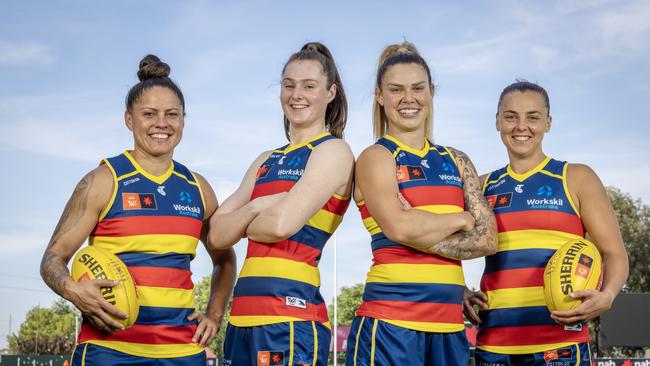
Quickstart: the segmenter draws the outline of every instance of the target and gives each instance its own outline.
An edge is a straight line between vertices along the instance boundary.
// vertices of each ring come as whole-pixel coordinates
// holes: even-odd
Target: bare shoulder
[[[450,146],[445,147],[449,150],[454,157],[454,158],[458,159],[469,160],[469,157],[462,151],[458,149],[454,148]]]
[[[350,147],[348,143],[342,139],[337,138],[335,139],[331,139],[321,143],[315,148],[315,152],[321,155],[326,155],[333,158],[337,159],[343,159],[346,161],[354,161],[354,156]]]
[[[362,165],[368,163],[374,163],[388,161],[392,161],[394,165],[394,159],[392,155],[388,149],[380,145],[374,144],[365,149],[359,156],[357,160],[357,165]]]
[[[206,207],[205,208],[205,219],[209,218],[216,209],[218,207],[218,203],[216,195],[214,191],[208,181],[200,174],[196,172],[193,172],[194,176],[195,176],[203,194],[205,202]]]
[[[573,163],[569,163],[567,167],[567,180],[573,185],[578,185],[587,184],[595,182],[600,182],[599,178],[592,168],[585,164]]]
[[[106,203],[112,194],[113,193],[114,177],[112,171],[104,163],[88,172],[80,181],[74,191],[87,190],[89,198],[93,201],[97,201],[97,203]]]
[[[485,184],[487,177],[488,179],[489,174],[484,174],[479,177],[481,187],[482,186]]]

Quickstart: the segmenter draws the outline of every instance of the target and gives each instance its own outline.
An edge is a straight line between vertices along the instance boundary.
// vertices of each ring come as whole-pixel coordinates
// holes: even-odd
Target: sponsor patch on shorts
[[[306,300],[295,297],[287,296],[285,298],[285,304],[288,306],[295,307],[303,309],[306,309],[307,305],[307,304]]]

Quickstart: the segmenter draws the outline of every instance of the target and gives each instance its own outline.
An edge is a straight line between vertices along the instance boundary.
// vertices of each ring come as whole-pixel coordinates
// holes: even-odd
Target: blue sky
[[[0,15],[0,152],[3,175],[0,184],[3,205],[0,229],[0,348],[10,327],[16,331],[27,310],[36,304],[49,305],[56,298],[41,282],[37,271],[41,253],[76,182],[102,158],[132,147],[132,138],[123,123],[123,97],[136,80],[137,62],[147,53],[155,53],[172,66],[172,77],[184,89],[187,105],[186,129],[175,158],[207,177],[221,200],[234,190],[248,165],[261,151],[284,145],[279,97],[280,72],[286,59],[307,41],[318,40],[329,46],[339,66],[351,109],[345,136],[357,156],[372,141],[371,113],[374,72],[377,58],[384,45],[407,39],[417,45],[433,70],[436,86],[434,126],[435,142],[466,151],[481,173],[503,166],[507,157],[494,127],[495,106],[501,89],[518,77],[538,82],[549,90],[554,125],[544,144],[547,155],[592,166],[603,181],[650,203],[648,99],[650,95],[650,3],[643,1],[528,1],[406,2],[368,1],[296,3],[281,1],[223,2],[195,1],[119,1],[103,2],[73,1],[53,2],[24,1],[4,3]],[[370,264],[369,239],[354,208],[350,209],[337,234],[337,285],[361,283]],[[334,293],[334,244],[328,244],[321,264],[324,297],[331,299]],[[201,250],[192,265],[197,280],[211,272],[207,254]],[[477,286],[482,268],[480,260],[465,264],[467,283]],[[240,264],[246,252],[242,242],[236,247]]]

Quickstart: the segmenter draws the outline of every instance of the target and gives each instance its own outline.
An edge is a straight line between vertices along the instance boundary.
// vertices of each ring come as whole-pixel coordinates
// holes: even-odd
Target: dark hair
[[[292,54],[284,66],[281,74],[284,75],[287,65],[293,61],[314,60],[320,63],[327,80],[327,89],[335,83],[337,89],[335,97],[327,106],[325,116],[325,124],[330,133],[336,137],[342,138],[347,119],[347,111],[348,107],[345,93],[341,79],[332,55],[326,46],[318,42],[309,42],[302,47],[298,52]],[[285,114],[284,119],[284,124],[285,134],[288,140],[290,137],[289,122]]]
[[[505,96],[510,93],[515,91],[522,92],[529,91],[539,93],[544,99],[547,109],[547,113],[551,114],[550,113],[550,106],[549,97],[546,90],[541,86],[536,83],[530,82],[524,79],[515,79],[515,82],[511,84],[504,88],[500,95],[497,107],[497,115],[502,103]]]
[[[176,94],[180,101],[183,109],[183,115],[185,115],[185,105],[183,93],[177,85],[169,78],[170,70],[169,65],[161,61],[157,56],[149,54],[142,59],[139,64],[139,68],[137,75],[140,81],[129,90],[125,101],[127,111],[130,111],[134,103],[136,103],[145,91],[155,86],[159,86],[168,88]]]
[[[381,84],[384,75],[389,68],[397,64],[416,64],[422,66],[426,72],[429,85],[433,86],[432,81],[431,73],[426,61],[422,58],[414,44],[405,41],[400,44],[393,44],[386,47],[382,52],[379,59],[376,80],[376,88],[381,90]],[[373,108],[373,126],[375,138],[380,138],[386,133],[388,121],[383,107],[375,100]],[[430,115],[425,122],[425,133],[427,138],[431,139],[432,131],[432,115]]]

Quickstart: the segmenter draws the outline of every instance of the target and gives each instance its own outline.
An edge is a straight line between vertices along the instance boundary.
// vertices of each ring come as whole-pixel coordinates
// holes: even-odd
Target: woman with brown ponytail
[[[82,312],[84,319],[71,365],[205,365],[205,347],[217,333],[226,303],[234,282],[234,252],[230,250],[220,251],[208,247],[214,266],[211,296],[206,315],[195,311],[190,265],[200,239],[205,243],[208,220],[217,207],[217,200],[211,187],[205,179],[172,159],[174,150],[181,139],[184,126],[185,104],[181,90],[169,77],[170,67],[155,56],[149,54],[140,62],[138,74],[140,82],[131,88],[126,99],[125,123],[134,136],[134,148],[114,157],[105,159],[79,182],[62,215],[42,259],[41,274],[46,283],[58,294],[71,302]],[[90,244],[114,253],[126,264],[138,288],[139,315],[134,325],[125,330],[115,318],[127,318],[123,313],[102,298],[100,288],[116,286],[118,281],[105,280],[73,281],[66,266],[70,259],[87,238]]]
[[[284,128],[289,143],[279,148],[264,152],[253,162],[235,193],[226,200],[211,220],[210,244],[218,248],[231,247],[243,237],[248,237],[248,251],[235,289],[225,343],[224,365],[327,365],[331,334],[326,305],[319,291],[320,279],[318,264],[325,243],[338,226],[349,203],[354,159],[349,146],[342,139],[347,116],[347,103],[338,71],[329,50],[321,43],[308,43],[290,57],[282,72],[280,99],[284,115]]]
[[[428,66],[413,44],[406,42],[386,47],[379,60],[376,82],[374,113],[374,132],[378,141],[359,156],[355,171],[355,197],[366,228],[371,235],[373,262],[367,277],[362,303],[353,322],[348,340],[346,365],[468,365],[469,347],[464,331],[462,308],[464,282],[461,260],[493,254],[496,249],[496,231],[494,217],[482,196],[477,174],[469,158],[461,151],[431,143],[434,87]]]

